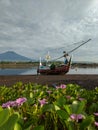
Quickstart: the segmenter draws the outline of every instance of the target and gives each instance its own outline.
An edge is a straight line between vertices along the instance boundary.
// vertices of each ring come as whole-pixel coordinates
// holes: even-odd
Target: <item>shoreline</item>
[[[11,62],[4,61],[0,62],[0,68],[2,69],[11,68],[15,69],[16,68],[22,68],[20,69],[25,68],[30,68],[34,67],[37,68],[39,64],[39,62]],[[88,63],[82,62],[83,63],[78,62],[74,62],[70,65],[74,68],[74,67],[83,68],[97,68],[98,67],[98,63],[91,63],[93,62],[89,63],[87,62]],[[59,63],[59,64],[63,62],[57,62],[55,63]]]
[[[64,75],[8,75],[4,76],[6,75],[1,75],[0,78],[0,86],[5,86],[10,87],[18,82],[23,82],[23,84],[32,83],[41,84],[39,85],[44,85],[53,86],[53,84],[76,84],[82,87],[90,90],[96,88],[94,87],[98,87],[98,75],[92,74],[93,75],[85,74],[68,74]]]

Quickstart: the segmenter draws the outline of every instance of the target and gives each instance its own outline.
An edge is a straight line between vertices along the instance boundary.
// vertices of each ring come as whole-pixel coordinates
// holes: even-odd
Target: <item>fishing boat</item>
[[[46,66],[42,65],[41,58],[40,59],[40,63],[37,70],[37,74],[46,75],[63,75],[69,72],[71,63],[71,58],[72,60],[71,55],[68,61],[67,59],[67,62],[64,63],[58,66],[57,66],[53,63],[50,65],[44,65]],[[82,44],[73,49],[67,53],[64,51],[64,54],[60,57],[56,59],[55,60],[59,59],[63,57],[65,57],[65,60],[67,55],[69,56],[69,52],[70,53],[74,51],[80,47],[81,46],[85,44],[91,40],[91,39],[86,40],[88,41],[82,41]],[[47,62],[48,62],[50,58],[49,53],[48,54],[46,57],[47,58]]]
[[[60,75],[65,74],[69,72],[71,61],[71,57],[67,64],[62,64],[58,66],[56,66],[53,64],[52,64],[49,66],[42,66],[42,65],[38,67],[37,72],[37,74],[48,75]]]

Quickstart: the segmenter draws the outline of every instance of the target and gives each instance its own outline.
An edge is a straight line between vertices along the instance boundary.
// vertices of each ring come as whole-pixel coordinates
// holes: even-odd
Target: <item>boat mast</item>
[[[40,56],[40,61],[39,66],[42,66],[41,58]]]

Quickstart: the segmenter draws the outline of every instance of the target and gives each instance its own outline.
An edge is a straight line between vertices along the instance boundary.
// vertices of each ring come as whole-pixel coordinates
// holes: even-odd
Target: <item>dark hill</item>
[[[4,53],[1,53],[0,56],[0,61],[33,61],[31,59],[24,56],[18,54],[12,51],[8,51]]]

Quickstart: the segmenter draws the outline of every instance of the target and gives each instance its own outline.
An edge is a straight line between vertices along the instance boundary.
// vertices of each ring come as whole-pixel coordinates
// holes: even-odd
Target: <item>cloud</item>
[[[88,44],[87,49],[90,50],[94,56],[94,58],[97,51],[96,47],[98,47],[97,43],[98,39],[97,37],[98,35],[98,28],[97,30],[98,22],[98,1],[96,0],[71,0],[73,1],[65,0],[33,0],[12,0],[1,0],[0,3],[0,47],[1,45],[0,51],[2,52],[8,50],[14,50],[19,53],[23,55],[28,57],[33,58],[33,56],[37,58],[42,55],[43,56],[48,48],[52,49],[53,48],[59,48],[63,46],[66,48],[67,44],[71,45],[73,43],[83,40],[87,40],[88,38],[92,38],[95,46],[95,48],[91,48]],[[74,53],[76,54],[76,58],[79,59],[81,53],[81,58],[83,57],[82,53],[85,51],[85,47],[80,49],[79,48],[79,53]],[[57,56],[60,55],[56,53],[53,55]],[[88,55],[86,51],[84,55]],[[91,54],[90,57],[92,56]]]

